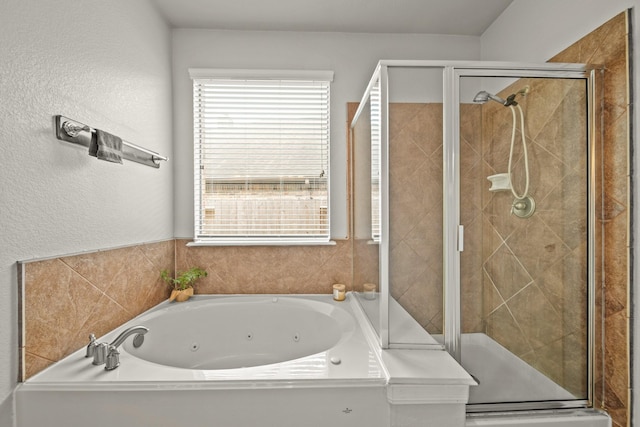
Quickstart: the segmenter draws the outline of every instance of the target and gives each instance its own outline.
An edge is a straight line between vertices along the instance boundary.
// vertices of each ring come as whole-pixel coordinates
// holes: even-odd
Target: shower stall
[[[600,194],[599,99],[597,77],[601,71],[583,64],[523,64],[486,62],[380,61],[350,125],[354,283],[356,294],[383,348],[430,348],[447,350],[480,384],[470,390],[468,412],[590,407],[595,385],[594,373],[602,370],[597,348],[600,317],[594,305],[600,291],[596,278],[601,270],[601,232],[594,220]]]

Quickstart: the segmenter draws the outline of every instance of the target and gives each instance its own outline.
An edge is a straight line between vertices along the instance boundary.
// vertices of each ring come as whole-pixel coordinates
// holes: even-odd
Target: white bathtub
[[[290,296],[197,296],[186,303],[163,303],[97,340],[110,343],[120,332],[133,325],[142,325],[149,328],[142,346],[137,349],[133,348],[131,336],[120,348],[120,366],[112,372],[93,366],[83,348],[28,380],[27,384],[60,383],[91,383],[198,382],[200,387],[218,387],[223,382],[236,382],[260,380],[278,382],[287,381],[318,380],[323,383],[346,384],[355,379],[360,384],[382,384],[385,380],[384,373],[365,336],[355,319],[352,304],[348,302],[334,302],[329,295],[307,295],[298,297]]]
[[[222,426],[229,427],[274,426],[283,427],[316,426],[382,427],[405,425],[417,415],[435,420],[440,425],[464,427],[464,408],[472,378],[445,352],[382,351],[374,344],[373,333],[353,295],[348,294],[346,302],[335,302],[330,295],[198,296],[185,303],[163,303],[97,340],[108,343],[129,326],[142,325],[150,328],[141,347],[135,349],[130,336],[120,349],[120,366],[112,372],[91,364],[83,348],[22,383],[15,391],[17,427],[63,426],[124,427]]]
[[[390,418],[384,389],[387,378],[356,319],[351,302],[336,303],[329,295],[301,296],[197,296],[187,303],[164,303],[97,340],[109,343],[126,328],[136,325],[149,327],[144,343],[137,349],[132,346],[132,336],[121,346],[120,367],[108,372],[102,366],[94,366],[81,349],[26,381],[16,392],[16,415],[19,427],[85,425],[95,427],[119,426],[146,427],[181,426],[256,426],[260,425],[299,426],[301,420],[330,420],[330,424],[347,426],[353,423],[383,427],[388,425],[381,421]]]
[[[298,359],[294,364],[299,376],[303,370],[311,370],[303,375],[321,375],[325,377],[344,374],[336,366],[342,363],[341,358],[355,358],[360,353],[366,355],[369,350],[361,336],[354,336],[357,325],[353,316],[343,306],[314,299],[275,296],[271,297],[234,297],[199,300],[186,305],[174,305],[155,311],[139,318],[137,322],[149,328],[142,346],[135,348],[131,339],[123,344],[124,351],[138,358],[166,366],[198,370],[217,370],[265,366]],[[367,377],[379,378],[381,374],[379,366],[367,366],[361,374]]]

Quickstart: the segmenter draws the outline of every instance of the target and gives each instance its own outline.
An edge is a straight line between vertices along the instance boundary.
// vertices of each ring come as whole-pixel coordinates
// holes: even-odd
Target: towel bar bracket
[[[62,127],[66,134],[73,138],[77,137],[82,131],[91,132],[91,129],[87,126],[82,126],[75,124],[68,120],[62,123]]]
[[[57,139],[83,146],[88,148],[91,142],[91,129],[87,126],[63,116],[57,115],[55,118],[56,135]]]

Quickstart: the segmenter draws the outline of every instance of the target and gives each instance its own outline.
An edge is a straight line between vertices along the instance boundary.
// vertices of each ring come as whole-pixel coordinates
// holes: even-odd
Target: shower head
[[[485,104],[488,100],[492,100],[497,102],[505,106],[514,106],[518,104],[515,100],[516,94],[509,95],[506,100],[485,91],[479,91],[474,98],[472,102]]]
[[[486,91],[481,91],[474,97],[473,102],[478,103],[482,103],[482,104],[486,103],[490,99],[499,103],[503,105],[507,105],[507,101],[501,98]]]

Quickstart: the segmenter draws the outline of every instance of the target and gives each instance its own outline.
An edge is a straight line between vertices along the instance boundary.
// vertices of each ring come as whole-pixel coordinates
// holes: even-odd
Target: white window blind
[[[381,165],[381,94],[380,82],[378,79],[372,88],[370,97],[371,109],[371,230],[372,240],[379,243],[381,230],[380,223],[381,212],[380,195]]]
[[[194,110],[195,232],[196,242],[225,243],[240,243],[329,242],[329,113],[331,73],[319,72],[298,76],[282,71],[283,79],[257,72],[255,77],[241,70],[230,75],[192,70]]]

